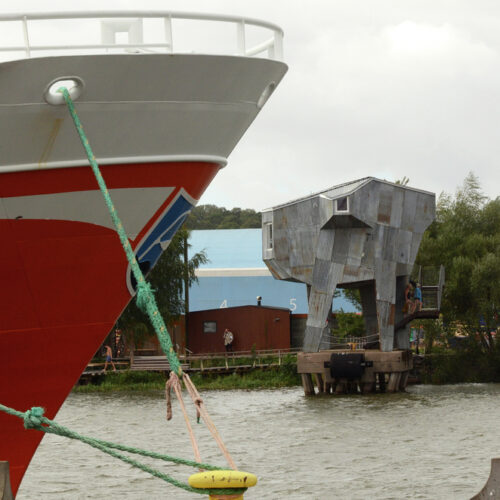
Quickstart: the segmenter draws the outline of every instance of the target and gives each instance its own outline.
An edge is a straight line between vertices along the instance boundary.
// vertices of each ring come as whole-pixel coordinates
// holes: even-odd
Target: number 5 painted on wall
[[[290,309],[291,311],[295,311],[297,307],[296,300],[296,298],[290,298]]]

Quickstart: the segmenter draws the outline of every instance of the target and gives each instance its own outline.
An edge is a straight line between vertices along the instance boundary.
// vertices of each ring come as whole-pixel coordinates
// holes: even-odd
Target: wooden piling
[[[308,396],[315,395],[315,391],[311,373],[302,373],[301,375],[303,388],[304,390],[305,395]]]
[[[12,492],[10,483],[9,466],[9,462],[5,461],[0,461],[0,500],[13,500],[14,498]]]
[[[381,372],[377,373],[378,382],[379,390],[381,393],[385,393],[386,392],[386,388],[385,373],[379,373]]]
[[[361,385],[361,391],[363,394],[367,394],[375,392],[375,382],[363,382]]]
[[[324,387],[324,383],[322,374],[317,373],[315,374],[317,389],[318,387],[318,393],[320,393],[320,394],[325,392]]]
[[[400,391],[404,392],[406,389],[409,376],[409,371],[406,371],[401,373],[401,376],[399,384],[399,391]]]
[[[400,379],[401,377],[401,373],[397,372],[392,372],[391,374],[390,372],[389,380],[387,386],[387,392],[391,393],[396,392],[398,391]]]
[[[352,371],[347,370],[334,375],[332,370],[331,363],[336,363],[340,358],[339,367],[347,359],[354,354],[345,348],[344,350],[328,350],[310,353],[298,353],[297,360],[297,371],[302,377],[304,390],[306,395],[330,393],[339,394],[366,394],[378,391],[383,392],[393,392],[404,391],[407,385],[409,372],[413,367],[413,359],[410,350],[399,350],[388,352],[377,350],[362,350],[356,351],[356,362],[359,362],[359,353],[362,353],[365,366],[361,371],[356,372],[356,378],[352,376]]]

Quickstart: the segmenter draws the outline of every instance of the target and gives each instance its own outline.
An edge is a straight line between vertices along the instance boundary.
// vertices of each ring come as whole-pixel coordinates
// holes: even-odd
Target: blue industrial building
[[[289,308],[293,314],[307,314],[308,308],[306,286],[301,283],[275,280],[262,260],[262,243],[261,228],[257,229],[237,229],[193,230],[189,240],[190,246],[189,257],[204,249],[209,261],[198,269],[197,274],[199,282],[192,285],[190,289],[190,311],[194,311],[256,304],[257,295],[262,297],[262,306]],[[355,312],[355,307],[342,296],[333,300],[333,311]]]

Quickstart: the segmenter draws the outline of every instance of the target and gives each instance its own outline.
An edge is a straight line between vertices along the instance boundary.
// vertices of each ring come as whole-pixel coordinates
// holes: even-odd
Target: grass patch
[[[281,365],[275,365],[266,369],[256,368],[246,372],[229,374],[195,373],[190,376],[199,390],[265,389],[297,386],[301,384],[301,379],[297,373],[295,357],[284,357]],[[111,372],[96,379],[94,383],[74,387],[73,391],[79,393],[127,391],[138,391],[142,392],[164,390],[166,379],[164,373],[133,371]]]
[[[162,390],[165,386],[166,378],[163,373],[139,371],[131,371],[127,370],[118,372],[111,372],[97,379],[95,384],[93,383],[87,385],[75,386],[73,391],[79,393],[102,392],[127,391],[139,391],[143,392],[147,391]]]
[[[296,373],[290,373],[282,367],[273,367],[265,370],[257,368],[244,373],[234,373],[227,375],[208,374],[196,373],[191,375],[191,379],[198,389],[203,390],[225,390],[244,389],[244,390],[277,388],[297,386],[301,384],[300,376]]]

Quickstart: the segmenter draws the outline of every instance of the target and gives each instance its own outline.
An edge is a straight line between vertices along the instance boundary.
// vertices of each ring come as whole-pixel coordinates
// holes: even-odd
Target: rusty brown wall
[[[255,349],[285,349],[290,348],[290,314],[288,310],[254,306],[241,306],[243,307],[216,309],[189,313],[188,328],[188,348],[195,353],[221,352],[225,350],[223,339],[224,328],[229,328],[234,334],[233,351],[250,351],[255,343]],[[203,325],[205,321],[216,321],[216,331],[212,333],[203,333]]]

